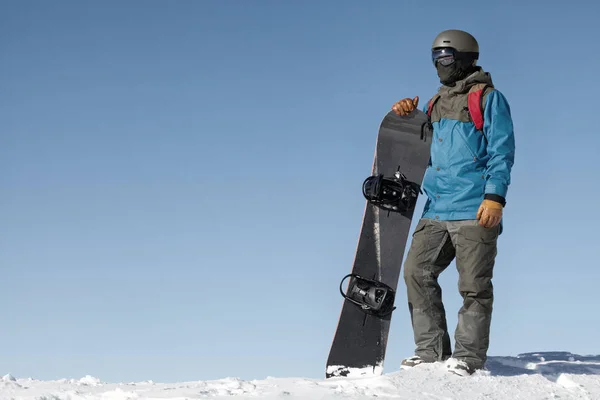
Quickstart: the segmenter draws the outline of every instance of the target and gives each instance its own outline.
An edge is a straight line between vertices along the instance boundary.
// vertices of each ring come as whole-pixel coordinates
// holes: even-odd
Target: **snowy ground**
[[[74,400],[79,399],[231,399],[304,399],[308,400],[331,399],[420,399],[433,400],[508,399],[512,400],[573,399],[600,400],[600,356],[581,356],[563,352],[524,353],[516,357],[491,357],[488,363],[488,370],[466,378],[445,372],[442,364],[422,365],[412,369],[391,372],[375,378],[331,379],[276,378],[248,381],[232,378],[209,381],[166,383],[141,382],[137,383],[108,383],[89,376],[76,380],[40,381],[31,378],[17,379],[7,374],[0,381],[0,399]]]

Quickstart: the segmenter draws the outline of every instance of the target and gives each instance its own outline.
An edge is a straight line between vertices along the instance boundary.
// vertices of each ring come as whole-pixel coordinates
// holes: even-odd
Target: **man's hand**
[[[502,204],[492,200],[484,199],[480,206],[476,217],[480,224],[486,228],[491,228],[499,224],[502,218],[503,208]]]
[[[419,98],[417,95],[414,99],[406,98],[399,101],[392,106],[392,110],[398,115],[403,116],[410,114],[413,110],[417,108],[419,100]]]

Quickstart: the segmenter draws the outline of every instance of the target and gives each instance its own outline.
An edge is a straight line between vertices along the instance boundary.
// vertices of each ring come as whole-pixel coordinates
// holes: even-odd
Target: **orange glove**
[[[419,100],[419,98],[417,95],[414,99],[406,98],[399,101],[392,106],[392,110],[398,115],[403,116],[410,114],[413,110],[417,108]]]
[[[479,220],[479,224],[487,228],[491,228],[499,224],[501,220],[503,212],[503,208],[502,204],[492,200],[484,199],[481,204],[478,210],[476,219]]]

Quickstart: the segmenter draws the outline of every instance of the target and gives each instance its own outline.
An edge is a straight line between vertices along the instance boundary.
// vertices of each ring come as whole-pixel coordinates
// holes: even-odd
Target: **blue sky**
[[[495,271],[495,299],[490,355],[514,355],[520,352],[554,350],[599,354],[597,317],[599,196],[597,111],[598,76],[597,27],[598,3],[583,1],[537,7],[520,1],[486,2],[472,9],[472,2],[428,2],[130,1],[20,1],[0,2],[0,301],[3,306],[0,334],[0,372],[48,380],[92,374],[106,381],[173,381],[215,379],[232,376],[248,379],[278,376],[322,377],[342,302],[337,285],[351,267],[364,206],[360,186],[370,170],[378,124],[396,100],[419,95],[424,102],[434,94],[439,84],[429,53],[432,40],[443,29],[465,29],[476,36],[481,46],[481,64],[510,102],[514,119],[517,151]],[[402,357],[411,355],[414,347],[402,281],[390,335],[386,371],[397,370]],[[452,333],[460,303],[454,264],[440,278]]]

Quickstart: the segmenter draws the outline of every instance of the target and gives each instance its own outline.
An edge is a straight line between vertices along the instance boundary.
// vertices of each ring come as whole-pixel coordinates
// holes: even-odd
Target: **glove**
[[[417,95],[414,99],[406,98],[399,101],[392,106],[392,110],[398,115],[405,116],[411,113],[418,106],[419,98]]]
[[[487,228],[491,228],[499,224],[502,218],[503,208],[502,204],[492,200],[484,199],[481,204],[478,210],[476,219],[479,220],[479,224]]]

